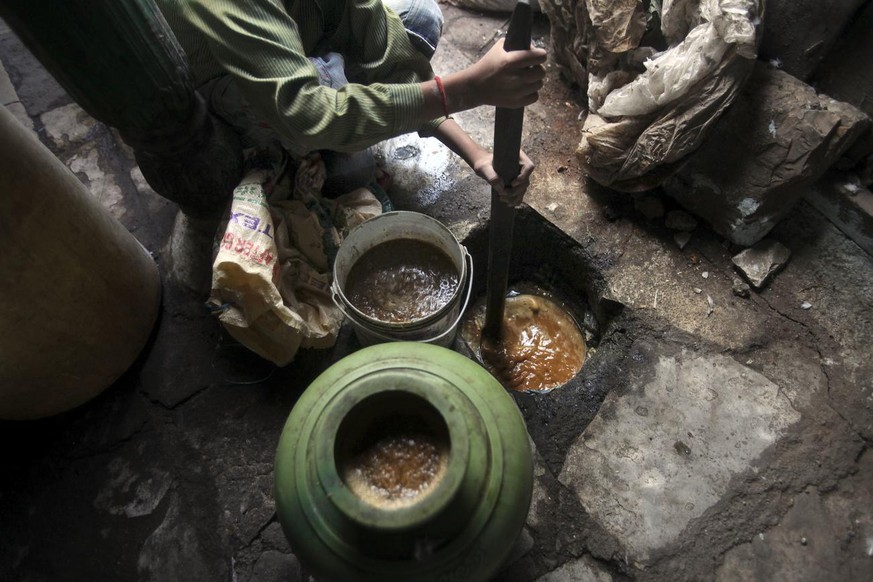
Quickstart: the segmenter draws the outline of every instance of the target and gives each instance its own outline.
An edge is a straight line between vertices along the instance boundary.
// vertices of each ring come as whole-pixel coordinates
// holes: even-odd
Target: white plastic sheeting
[[[753,67],[762,20],[763,0],[671,0],[642,2],[637,0],[542,0],[543,11],[550,17],[556,61],[587,91],[589,112],[577,153],[584,170],[599,183],[621,190],[643,190],[656,186],[680,165],[684,157],[699,147],[713,124],[731,103]]]

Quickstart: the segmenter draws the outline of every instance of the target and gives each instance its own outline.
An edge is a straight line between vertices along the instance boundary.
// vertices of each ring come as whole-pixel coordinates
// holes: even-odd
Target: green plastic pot
[[[281,435],[275,462],[275,494],[278,518],[294,553],[319,581],[384,580],[489,580],[507,560],[526,518],[531,500],[533,476],[531,452],[526,428],[517,406],[502,386],[478,364],[446,348],[417,342],[394,342],[365,348],[333,364],[308,387],[292,411]],[[341,464],[369,426],[390,420],[393,415],[418,418],[447,444],[442,475],[428,491],[401,507],[385,507],[366,499],[343,482]]]

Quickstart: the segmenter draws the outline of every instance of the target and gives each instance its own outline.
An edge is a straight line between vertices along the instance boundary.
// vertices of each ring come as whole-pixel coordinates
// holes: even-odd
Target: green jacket
[[[262,119],[287,140],[296,145],[299,154],[320,149],[340,151],[358,151],[386,139],[414,131],[428,135],[443,120],[435,120],[422,127],[419,120],[424,102],[418,82],[434,78],[429,60],[413,47],[399,17],[378,0],[167,0],[156,1],[188,58],[197,86],[224,73],[233,76],[242,93]],[[319,85],[317,71],[307,57],[319,55],[329,51],[342,53],[350,85],[338,90]]]

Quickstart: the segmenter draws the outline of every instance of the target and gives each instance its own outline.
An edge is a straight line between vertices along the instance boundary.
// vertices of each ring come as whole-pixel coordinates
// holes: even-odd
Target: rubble
[[[744,281],[738,277],[734,277],[732,284],[732,291],[735,296],[742,298],[750,298],[750,286]]]
[[[805,194],[807,186],[823,175],[870,125],[869,117],[853,106],[816,93],[814,89],[788,74],[759,61],[744,90],[716,125],[717,139],[707,140],[679,171],[664,183],[664,190],[686,209],[707,221],[714,230],[736,244],[750,246],[761,240],[795,205]]]
[[[691,234],[688,232],[678,232],[674,234],[674,240],[680,250],[684,249],[687,244],[691,238]]]
[[[772,240],[763,240],[754,246],[746,249],[732,258],[733,263],[756,289],[761,289],[780,270],[784,267],[790,257],[790,250],[779,242]]]
[[[666,214],[665,226],[670,229],[685,232],[692,232],[697,226],[697,220],[687,212],[680,210],[672,210]]]

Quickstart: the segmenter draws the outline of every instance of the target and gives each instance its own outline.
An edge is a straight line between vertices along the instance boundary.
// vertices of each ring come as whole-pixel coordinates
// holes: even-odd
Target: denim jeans
[[[383,0],[384,4],[395,11],[402,21],[413,46],[429,59],[434,55],[442,30],[443,17],[440,9],[435,0]],[[356,188],[366,186],[373,178],[375,171],[375,159],[370,149],[354,153],[322,152],[326,170],[326,179],[323,190],[327,193],[346,193]],[[342,55],[335,53],[329,53],[321,57],[309,57],[318,72],[320,84],[338,89],[348,83],[344,71],[344,61]]]
[[[429,59],[433,56],[436,49],[441,35],[443,23],[443,16],[436,0],[383,0],[384,4],[395,11],[402,21],[413,46]],[[337,89],[348,83],[344,73],[344,61],[342,55],[335,53],[329,53],[322,57],[309,57],[311,61],[318,71],[320,84]]]
[[[400,17],[414,46],[430,60],[436,49],[442,32],[443,22],[443,16],[436,0],[383,0],[384,4],[394,10]]]

